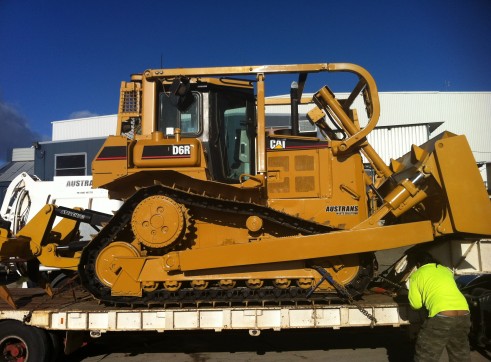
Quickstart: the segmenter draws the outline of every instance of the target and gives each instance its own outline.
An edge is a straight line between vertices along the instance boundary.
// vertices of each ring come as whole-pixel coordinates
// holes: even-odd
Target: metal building
[[[12,180],[18,175],[23,172],[33,174],[34,170],[34,148],[17,148],[12,151],[12,156],[11,161],[0,168],[0,206],[3,201],[5,193]]]
[[[477,162],[482,163],[491,162],[491,103],[491,92],[379,92],[381,115],[376,129],[384,129],[380,135],[378,130],[369,135],[369,141],[373,142],[374,148],[381,153],[385,161],[389,155],[394,158],[401,156],[393,146],[405,144],[408,140],[415,144],[420,144],[423,138],[429,139],[445,131],[466,135]],[[290,106],[269,106],[269,112],[279,118],[283,114],[284,122],[288,122],[290,110]],[[358,116],[362,126],[366,124],[367,118],[362,100],[358,99],[352,107],[359,109]],[[299,110],[300,121],[307,122],[305,115],[312,107],[308,105],[302,105]],[[428,133],[425,137],[422,127],[426,124]],[[338,98],[346,98],[348,94],[338,93]]]
[[[409,151],[412,144],[421,144],[445,130],[467,136],[476,160],[481,166],[482,177],[486,179],[486,164],[491,163],[491,124],[491,92],[380,92],[381,113],[380,119],[376,129],[367,137],[386,163],[392,158],[397,158]],[[43,180],[52,180],[55,175],[91,175],[91,162],[106,137],[116,132],[117,115],[108,115],[95,117],[57,121],[52,122],[53,136],[51,142],[36,142],[34,173]],[[290,119],[290,106],[266,106],[267,119],[269,128],[289,127]],[[306,113],[311,109],[312,105],[301,105],[299,111],[301,129],[307,131],[313,129],[306,117]],[[366,116],[361,99],[353,105],[358,111],[361,126],[366,125]],[[337,95],[341,98],[345,97],[344,93]]]
[[[458,134],[466,135],[477,162],[482,163],[491,162],[491,145],[489,141],[491,137],[491,92],[389,92],[391,93],[380,93],[381,111],[379,126],[402,125],[410,125],[426,123],[440,123],[441,125],[433,130],[430,136],[432,137],[444,131],[448,131]]]
[[[117,115],[108,115],[104,116],[100,116],[58,121],[52,121],[52,141],[62,141],[80,139],[84,139],[102,137],[106,137],[109,135],[114,135],[116,131],[117,119]]]
[[[91,164],[93,160],[107,137],[96,137],[98,138],[77,139],[58,141],[38,142],[33,146],[35,151],[34,164],[34,174],[44,181],[52,181],[54,176],[80,176],[91,175]]]
[[[116,115],[101,116],[57,121],[52,122],[52,141],[39,142],[35,142],[30,150],[33,156],[33,169],[28,173],[33,173],[42,180],[51,181],[56,176],[80,176],[91,175],[91,164],[92,160],[100,149],[107,136],[115,134],[117,117]]]

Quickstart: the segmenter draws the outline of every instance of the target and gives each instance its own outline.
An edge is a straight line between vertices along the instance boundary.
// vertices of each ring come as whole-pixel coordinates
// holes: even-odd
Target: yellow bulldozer
[[[0,256],[38,260],[45,265],[77,270],[82,285],[97,299],[114,304],[159,304],[194,301],[283,301],[321,299],[340,293],[351,299],[363,294],[376,269],[375,251],[456,238],[478,238],[491,234],[491,204],[466,138],[446,132],[419,146],[415,146],[405,155],[387,165],[367,141],[367,135],[377,126],[380,110],[377,88],[372,76],[360,66],[346,63],[163,69],[148,70],[121,84],[117,135],[108,137],[92,164],[93,186],[107,189],[111,198],[125,200],[112,217],[91,214],[89,210],[70,210],[49,205],[30,224],[13,236],[5,226],[0,232]],[[311,96],[303,95],[308,76],[316,73],[351,73],[358,80],[346,98],[340,99],[326,85]],[[266,106],[290,105],[291,125],[282,129],[269,129],[266,124]],[[289,97],[266,97],[266,84],[279,74],[295,79]],[[69,250],[76,237],[77,223],[87,221],[101,226],[92,239]],[[299,105],[310,105],[306,116],[315,128],[313,132],[300,132]],[[361,97],[367,113],[367,122],[361,122],[353,105]],[[64,217],[61,226],[52,227],[54,216]],[[363,156],[369,163],[374,175],[368,175]]]

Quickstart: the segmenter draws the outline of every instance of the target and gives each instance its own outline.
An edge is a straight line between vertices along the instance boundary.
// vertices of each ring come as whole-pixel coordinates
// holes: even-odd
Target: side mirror
[[[132,125],[130,120],[128,121],[126,121],[122,122],[121,131],[121,133],[129,133],[132,129]]]
[[[170,87],[170,100],[173,105],[180,111],[186,111],[194,102],[194,98],[191,91],[190,92],[190,87],[189,78],[185,77],[181,77],[174,79]]]

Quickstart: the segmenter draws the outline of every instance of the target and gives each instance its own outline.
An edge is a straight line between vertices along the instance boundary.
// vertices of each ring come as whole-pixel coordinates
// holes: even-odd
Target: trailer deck
[[[258,305],[229,304],[225,303],[212,305],[208,303],[197,305],[171,305],[142,308],[117,307],[104,305],[93,299],[89,294],[78,288],[57,294],[52,298],[46,295],[42,289],[20,289],[12,289],[12,295],[18,306],[18,310],[14,310],[4,302],[0,302],[0,319],[12,319],[21,321],[26,324],[49,330],[88,331],[95,335],[109,331],[156,331],[160,332],[179,330],[213,330],[217,331],[238,329],[249,330],[253,333],[266,329],[278,330],[296,328],[331,328],[372,326],[372,322],[354,305],[329,303],[323,304],[297,303],[293,304],[269,305],[265,303]],[[410,309],[407,301],[399,302],[387,295],[371,294],[356,303],[377,319],[373,326],[392,326],[397,327],[420,321],[422,316],[417,312]]]

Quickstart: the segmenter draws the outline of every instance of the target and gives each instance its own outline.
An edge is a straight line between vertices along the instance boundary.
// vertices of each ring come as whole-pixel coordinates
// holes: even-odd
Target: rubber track
[[[323,233],[335,230],[327,226],[292,216],[265,206],[243,202],[218,198],[204,194],[197,194],[163,185],[156,185],[140,189],[126,201],[109,222],[83,250],[79,266],[79,273],[82,284],[95,298],[108,303],[126,305],[142,305],[176,303],[222,302],[261,301],[288,301],[305,300],[305,294],[309,291],[296,287],[291,287],[287,289],[279,289],[271,287],[265,287],[258,289],[251,289],[243,287],[238,287],[228,290],[217,288],[208,288],[202,291],[198,291],[191,288],[183,288],[176,292],[170,292],[163,289],[150,292],[143,291],[143,297],[135,297],[131,296],[117,297],[111,296],[111,289],[99,282],[95,272],[96,259],[99,253],[113,241],[122,240],[117,238],[130,227],[132,213],[135,207],[144,199],[150,196],[157,195],[167,196],[191,209],[198,208],[211,209],[227,213],[233,213],[248,216],[256,215],[269,222],[279,225],[286,230],[291,230],[291,236],[300,233],[305,235]],[[369,266],[361,270],[357,278],[345,286],[353,296],[359,295],[363,292],[371,277],[372,256],[363,256],[361,266]],[[332,292],[330,295],[314,293],[310,299],[322,299],[336,297]]]

